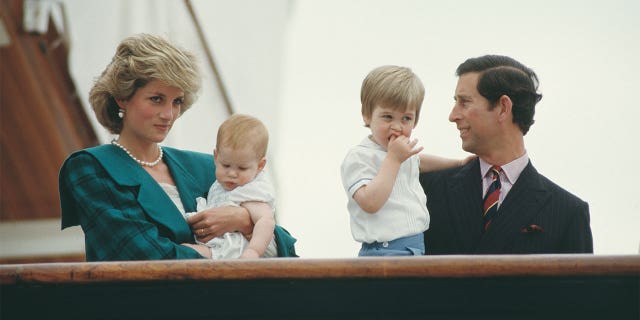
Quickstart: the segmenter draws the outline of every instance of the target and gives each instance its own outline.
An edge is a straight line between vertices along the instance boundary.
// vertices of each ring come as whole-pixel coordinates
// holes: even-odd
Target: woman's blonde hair
[[[158,80],[181,89],[184,93],[184,101],[181,112],[186,112],[196,100],[201,84],[201,77],[196,60],[195,55],[172,44],[168,41],[158,36],[147,34],[138,34],[126,38],[120,43],[112,60],[96,81],[89,94],[89,100],[99,122],[112,133],[117,134],[121,132],[123,123],[121,118],[117,116],[119,109],[116,100],[128,100],[134,95],[137,89],[143,87],[153,80]]]
[[[424,87],[418,76],[412,72],[411,68],[389,65],[376,68],[369,73],[363,81],[361,91],[362,115],[371,118],[375,107],[379,106],[401,111],[410,110],[415,110],[416,114],[415,121],[417,125],[419,116],[425,93]]]

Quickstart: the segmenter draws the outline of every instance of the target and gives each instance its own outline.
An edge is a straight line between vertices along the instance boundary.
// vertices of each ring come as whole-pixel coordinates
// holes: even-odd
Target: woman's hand
[[[223,207],[206,209],[191,217],[187,221],[198,241],[205,243],[214,238],[219,237],[228,232],[240,232],[246,236],[251,234],[253,230],[253,225],[248,210],[242,207],[229,206]]]
[[[198,252],[198,253],[204,257],[209,259],[212,257],[212,253],[210,248],[204,245],[200,245],[185,243],[181,244],[181,245],[192,248],[193,249]]]

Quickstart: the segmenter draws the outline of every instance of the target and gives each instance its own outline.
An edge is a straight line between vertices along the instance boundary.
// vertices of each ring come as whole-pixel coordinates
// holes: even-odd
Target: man
[[[448,119],[457,125],[464,150],[477,155],[478,159],[471,161],[464,166],[420,175],[421,183],[427,194],[427,204],[431,217],[430,227],[425,233],[426,254],[500,254],[553,253],[593,253],[588,204],[560,187],[537,172],[528,158],[523,138],[534,121],[535,106],[542,96],[536,92],[538,88],[538,78],[532,70],[510,57],[490,55],[467,60],[458,67],[456,73],[459,78],[455,93],[455,104]]]

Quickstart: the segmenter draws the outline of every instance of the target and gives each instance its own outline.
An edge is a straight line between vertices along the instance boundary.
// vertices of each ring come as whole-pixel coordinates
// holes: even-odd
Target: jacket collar
[[[529,160],[525,168],[501,205],[499,210],[499,214],[493,221],[490,229],[486,232],[482,232],[482,182],[479,174],[480,166],[478,160],[474,160],[464,166],[450,178],[447,185],[449,197],[448,201],[451,208],[451,222],[460,246],[465,253],[480,253],[503,252],[503,248],[511,243],[512,239],[520,233],[522,226],[528,225],[550,198],[550,194],[540,180],[539,174]]]
[[[480,169],[479,160],[476,159],[464,165],[459,171],[452,175],[447,184],[449,199],[447,199],[451,208],[451,222],[456,234],[455,239],[458,239],[460,248],[466,253],[472,253],[482,235],[482,231],[480,227],[482,223],[482,219],[481,215],[482,209],[482,183],[479,173]]]
[[[87,149],[101,164],[118,185],[138,188],[137,201],[151,219],[164,226],[174,234],[175,239],[187,239],[192,236],[189,227],[182,215],[168,196],[155,180],[138,164],[123,151],[115,146],[111,145],[105,145],[95,148]],[[193,188],[194,184],[192,175],[175,160],[173,148],[163,148],[165,161],[180,192],[180,196],[186,211],[195,211],[195,199],[198,195]]]
[[[514,185],[507,195],[498,211],[498,216],[494,219],[490,228],[484,235],[477,249],[478,253],[504,252],[504,248],[509,246],[513,238],[520,234],[523,227],[529,225],[534,218],[539,214],[540,208],[544,206],[550,198],[550,194],[540,179],[540,176],[529,160],[529,162]]]

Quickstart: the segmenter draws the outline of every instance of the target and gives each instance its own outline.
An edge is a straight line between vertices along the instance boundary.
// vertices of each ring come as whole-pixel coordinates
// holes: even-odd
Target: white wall
[[[532,67],[539,76],[544,97],[537,109],[536,121],[525,141],[529,155],[539,171],[590,204],[595,250],[597,254],[638,253],[640,239],[640,206],[638,182],[640,175],[636,169],[640,134],[634,127],[640,114],[635,97],[640,83],[638,79],[640,50],[640,4],[636,1],[423,1],[419,0],[315,1],[302,0],[296,2],[289,31],[281,118],[288,123],[279,130],[279,153],[275,156],[280,187],[281,221],[300,238],[298,249],[304,257],[353,257],[359,247],[351,238],[345,195],[339,178],[339,166],[348,148],[359,142],[368,132],[362,125],[359,100],[360,83],[370,70],[385,63],[409,66],[423,79],[427,92],[420,121],[414,133],[428,152],[451,157],[464,157],[455,126],[447,121],[456,82],[455,68],[467,58],[491,53],[509,55]]]

